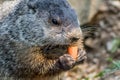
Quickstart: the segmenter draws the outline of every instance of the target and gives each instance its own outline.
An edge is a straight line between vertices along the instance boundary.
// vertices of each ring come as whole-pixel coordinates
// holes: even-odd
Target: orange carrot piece
[[[70,56],[74,58],[73,59],[77,60],[75,59],[77,59],[78,47],[76,46],[69,46],[68,49],[68,54],[72,55]]]

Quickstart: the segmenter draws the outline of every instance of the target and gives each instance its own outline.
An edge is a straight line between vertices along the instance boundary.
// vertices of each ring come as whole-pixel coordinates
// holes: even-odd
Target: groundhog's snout
[[[76,42],[81,38],[77,37],[72,37],[70,38],[71,42]]]
[[[66,31],[67,35],[70,40],[71,44],[72,43],[79,41],[82,37],[82,33],[81,30],[79,26],[72,26],[68,27],[68,29]]]
[[[79,41],[81,38],[81,36],[79,32],[75,34],[74,34],[71,36],[70,36],[69,40],[70,38],[71,43],[73,43]],[[72,33],[71,32],[71,34],[72,34]]]

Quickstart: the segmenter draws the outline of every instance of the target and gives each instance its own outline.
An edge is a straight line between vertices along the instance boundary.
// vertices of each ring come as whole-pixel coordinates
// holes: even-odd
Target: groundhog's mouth
[[[68,45],[45,45],[47,46],[43,46],[41,49],[43,53],[44,53],[47,58],[53,58],[51,59],[55,58],[54,59],[59,57],[63,55],[63,54],[67,54]]]

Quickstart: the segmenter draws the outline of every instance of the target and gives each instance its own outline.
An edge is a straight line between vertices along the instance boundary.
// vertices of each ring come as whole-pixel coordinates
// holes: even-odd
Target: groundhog
[[[73,68],[75,66],[81,63],[85,60],[86,56],[85,55],[85,51],[82,44],[83,40],[82,32],[80,27],[78,26],[80,25],[78,21],[77,16],[75,12],[66,0],[13,0],[16,1],[12,3],[3,7],[1,5],[0,10],[0,61],[0,80],[52,80],[62,73]],[[68,54],[67,50],[70,45],[75,45],[79,47],[77,55],[78,55],[76,60],[75,60]],[[4,10],[5,7],[9,6],[12,5],[12,7],[7,8],[9,9]]]

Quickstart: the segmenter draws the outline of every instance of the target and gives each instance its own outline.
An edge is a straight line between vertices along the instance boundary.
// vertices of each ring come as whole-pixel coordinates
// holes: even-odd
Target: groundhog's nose
[[[82,38],[82,32],[80,27],[79,26],[77,27],[72,26],[68,28],[67,31],[68,34],[67,35],[69,36],[70,42],[76,42]]]
[[[74,37],[70,38],[71,42],[76,42],[81,38],[77,37]]]

